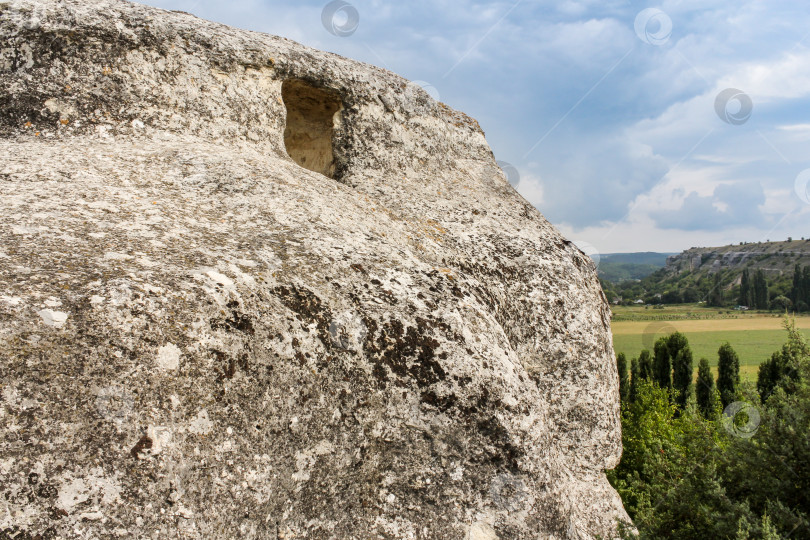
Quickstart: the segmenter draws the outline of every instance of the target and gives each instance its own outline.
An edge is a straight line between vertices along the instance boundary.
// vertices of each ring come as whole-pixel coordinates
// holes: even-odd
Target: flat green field
[[[712,366],[716,366],[718,347],[727,340],[739,355],[741,364],[741,376],[755,381],[759,364],[765,360],[786,341],[787,333],[782,327],[783,317],[765,313],[730,313],[693,306],[676,306],[662,310],[646,310],[642,307],[614,308],[614,321],[612,327],[615,351],[626,353],[628,360],[638,356],[641,350],[645,348],[652,350],[655,340],[676,331],[682,332],[688,339],[694,355],[695,363],[702,357],[706,357]],[[795,320],[798,328],[810,339],[810,316],[797,316]]]

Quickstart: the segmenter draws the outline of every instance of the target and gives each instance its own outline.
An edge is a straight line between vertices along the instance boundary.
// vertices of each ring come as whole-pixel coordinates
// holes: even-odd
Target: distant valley
[[[598,273],[600,278],[613,283],[617,283],[628,280],[637,280],[645,277],[665,266],[668,257],[675,255],[677,253],[639,252],[633,253],[623,253],[601,254],[598,266]]]
[[[782,309],[784,302],[771,308],[770,301],[781,297],[791,300],[788,310],[803,297],[806,277],[795,278],[796,268],[810,268],[810,239],[802,238],[776,242],[752,242],[716,247],[694,247],[677,254],[651,252],[601,255],[598,267],[599,276],[609,302],[618,303],[643,302],[653,304],[704,303],[714,306],[742,305],[740,293],[744,271],[751,279],[758,274],[768,290],[763,301],[771,309]]]

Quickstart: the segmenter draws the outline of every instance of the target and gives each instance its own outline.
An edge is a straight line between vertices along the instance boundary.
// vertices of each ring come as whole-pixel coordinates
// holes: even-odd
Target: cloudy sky
[[[384,67],[423,84],[436,98],[478,119],[498,160],[512,164],[519,173],[518,191],[573,240],[590,244],[597,252],[670,251],[740,242],[810,237],[810,12],[804,2],[772,0],[662,1],[658,3],[624,0],[503,0],[348,0],[337,5],[326,0],[146,0],[146,4],[183,11],[234,26],[288,37],[304,44]]]

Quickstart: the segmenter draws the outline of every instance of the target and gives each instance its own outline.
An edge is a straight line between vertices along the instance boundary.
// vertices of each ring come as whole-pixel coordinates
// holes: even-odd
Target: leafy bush
[[[792,303],[790,299],[785,296],[781,295],[772,299],[770,303],[770,309],[784,312],[784,311],[792,309]]]
[[[737,399],[726,410],[731,416],[717,414],[720,408],[718,391],[698,388],[701,403],[700,412],[693,397],[679,407],[672,391],[660,388],[651,378],[634,377],[630,382],[634,397],[622,405],[622,437],[624,452],[618,468],[607,472],[609,481],[617,489],[641,539],[654,538],[692,539],[697,538],[745,539],[810,538],[810,367],[810,349],[797,329],[786,321],[788,341],[775,355],[783,365],[792,366],[795,371],[781,377],[762,401],[752,385],[736,386],[727,398]],[[705,360],[700,361],[700,378],[710,387],[711,374]],[[733,351],[721,350],[730,366],[734,364]]]

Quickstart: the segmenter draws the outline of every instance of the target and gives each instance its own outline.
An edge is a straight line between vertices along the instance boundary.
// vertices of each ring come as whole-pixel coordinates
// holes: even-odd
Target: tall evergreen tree
[[[666,389],[671,388],[671,361],[669,353],[668,338],[669,337],[665,336],[658,339],[654,346],[654,366],[653,364],[654,379],[661,388]]]
[[[639,377],[640,379],[639,370],[639,363],[637,358],[633,358],[631,361],[630,375],[631,375],[629,392],[628,393],[628,399],[629,403],[634,403],[637,397],[638,393]]]
[[[794,306],[797,306],[799,301],[804,301],[803,280],[803,274],[801,266],[797,263],[794,268],[794,272],[793,281],[790,298]]]
[[[653,381],[654,377],[653,362],[651,354],[649,350],[645,349],[641,351],[638,361],[639,365],[639,380]]]
[[[718,371],[717,388],[720,394],[722,405],[724,409],[731,403],[735,401],[738,393],[740,383],[739,368],[739,357],[729,343],[725,343],[718,349]]]
[[[685,335],[679,332],[675,332],[667,338],[667,347],[669,354],[670,359],[673,361],[677,355],[680,350],[684,349],[689,348],[688,340]]]
[[[769,295],[767,281],[763,272],[762,269],[758,269],[754,275],[753,284],[753,288],[754,304],[757,309],[768,309],[769,301]]]
[[[714,408],[714,402],[715,384],[713,375],[707,359],[702,357],[699,362],[697,380],[695,386],[695,390],[698,409],[704,418],[708,419],[712,419],[715,413]]]
[[[617,367],[619,378],[619,385],[620,401],[623,405],[628,403],[630,387],[630,380],[628,375],[626,355],[620,352],[617,356]]]
[[[801,336],[795,328],[795,320],[791,323],[786,319],[784,324],[791,338],[780,350],[772,354],[771,358],[760,365],[758,374],[757,387],[762,403],[766,401],[778,386],[783,388],[788,395],[796,391],[797,384],[801,377],[799,367],[801,362],[801,358],[810,352],[806,344],[802,341]]]
[[[782,351],[778,351],[773,353],[770,359],[760,364],[758,372],[757,385],[757,390],[763,403],[767,400],[786,375],[789,369],[788,360],[782,353]]]
[[[742,273],[740,289],[740,293],[738,301],[739,305],[746,306],[752,306],[751,297],[751,284],[749,271],[746,267]]]
[[[803,301],[805,305],[810,306],[810,265],[804,267],[802,281]]]
[[[719,271],[714,274],[712,282],[712,287],[708,295],[707,302],[709,306],[720,307],[724,305],[724,296],[722,286],[722,277]]]
[[[693,355],[689,345],[680,349],[673,360],[673,376],[672,381],[673,387],[676,391],[676,402],[682,410],[686,408],[686,405],[692,390],[693,360]]]

